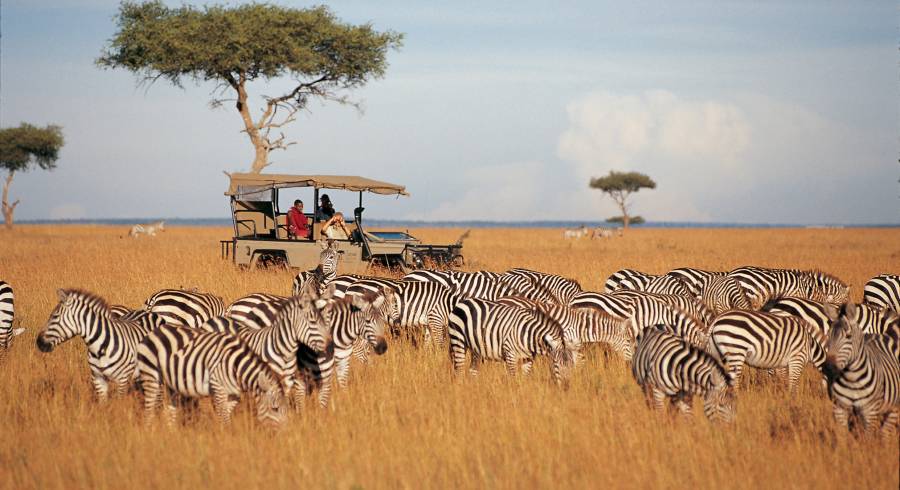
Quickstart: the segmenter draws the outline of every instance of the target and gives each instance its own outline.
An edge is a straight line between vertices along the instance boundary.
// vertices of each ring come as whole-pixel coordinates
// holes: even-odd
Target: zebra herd
[[[660,276],[623,268],[605,281],[603,292],[584,291],[576,281],[552,274],[517,267],[504,272],[416,270],[399,279],[337,274],[340,255],[329,243],[323,243],[319,266],[294,277],[291,297],[253,292],[227,305],[219,296],[194,290],[167,289],[155,293],[137,310],[111,305],[95,294],[77,289],[59,290],[59,301],[37,339],[37,347],[45,353],[74,336],[84,338],[94,391],[99,400],[106,400],[112,383],[120,396],[136,383],[142,393],[146,420],[151,420],[165,397],[166,419],[174,422],[180,405],[200,397],[211,397],[217,417],[226,422],[243,394],[255,400],[257,417],[263,424],[282,424],[291,404],[298,408],[317,391],[319,405],[328,407],[334,379],[340,388],[347,385],[351,356],[365,363],[371,351],[382,355],[388,348],[387,339],[402,335],[447,352],[453,373],[463,372],[468,355],[469,372],[476,375],[483,361],[502,361],[510,374],[531,372],[537,357],[547,357],[552,380],[565,388],[581,359],[584,344],[603,343],[630,363],[632,374],[653,408],[663,409],[667,400],[682,413],[691,415],[693,395],[702,396],[705,415],[712,421],[734,421],[736,394],[745,364],[786,378],[790,394],[795,394],[805,365],[812,364],[823,376],[837,422],[847,428],[851,415],[857,415],[868,432],[880,429],[886,438],[896,433],[900,405],[900,275],[880,275],[866,283],[863,304],[849,303],[849,287],[836,277],[817,271],[741,267],[726,273],[680,267]],[[0,281],[0,346],[4,352],[19,329],[13,329],[12,288]]]

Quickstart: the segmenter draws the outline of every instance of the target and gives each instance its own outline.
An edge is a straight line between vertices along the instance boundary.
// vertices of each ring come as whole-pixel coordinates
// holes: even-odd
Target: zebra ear
[[[320,310],[325,308],[328,304],[328,301],[324,299],[318,298],[320,299],[316,299],[313,303],[316,308]]]
[[[57,292],[58,298],[60,302],[64,302],[67,298],[68,295],[66,290],[62,289],[58,289]]]
[[[824,304],[824,313],[828,318],[830,322],[835,322],[838,318],[841,312],[836,307],[830,304]]]
[[[849,319],[856,319],[856,306],[853,302],[849,302],[841,305],[841,316],[845,317]]]
[[[16,328],[12,330],[12,335],[15,336],[21,335],[21,334],[25,332],[26,329],[24,328]]]

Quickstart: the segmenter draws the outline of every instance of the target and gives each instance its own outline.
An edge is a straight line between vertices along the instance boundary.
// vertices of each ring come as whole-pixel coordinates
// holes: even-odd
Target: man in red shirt
[[[287,213],[288,234],[289,238],[296,239],[308,239],[310,231],[308,225],[307,217],[303,213],[303,202],[300,200],[295,200],[294,205]]]

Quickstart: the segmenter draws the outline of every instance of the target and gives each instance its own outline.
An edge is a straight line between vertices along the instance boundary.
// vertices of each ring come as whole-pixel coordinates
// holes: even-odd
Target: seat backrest
[[[252,236],[260,236],[271,235],[275,229],[275,223],[272,218],[273,210],[273,204],[268,201],[250,201],[234,200],[234,216],[237,227],[237,233],[239,237]]]

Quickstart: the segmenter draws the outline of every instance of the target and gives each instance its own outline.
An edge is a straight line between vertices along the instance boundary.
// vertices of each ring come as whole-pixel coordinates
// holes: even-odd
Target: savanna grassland
[[[539,361],[531,378],[508,378],[501,364],[487,364],[479,378],[452,378],[447,353],[396,342],[368,366],[353,365],[349,389],[335,393],[332,409],[321,410],[309,405],[276,434],[260,428],[243,403],[231,427],[217,426],[206,401],[197,416],[170,430],[163,423],[143,428],[138,398],[133,394],[102,406],[93,402],[83,342],[76,338],[47,355],[35,349],[35,338],[56,303],[56,288],[76,287],[94,291],[112,302],[137,307],[156,289],[193,286],[222,295],[228,302],[249,292],[290,293],[291,272],[242,272],[219,258],[218,239],[229,238],[228,228],[173,228],[154,238],[128,239],[123,228],[96,226],[22,226],[0,233],[0,277],[15,287],[17,324],[29,329],[13,345],[5,364],[0,367],[0,488],[173,488],[177,487],[258,488],[269,485],[299,488],[541,487],[864,488],[898,489],[898,444],[855,438],[834,427],[828,400],[812,370],[805,372],[799,396],[791,401],[782,385],[756,374],[739,393],[736,424],[724,428],[710,425],[700,411],[692,422],[651,412],[624,362],[598,348],[589,349],[567,392],[550,385],[548,364]],[[631,230],[625,237],[602,241],[564,240],[559,229],[476,230],[464,244],[468,268],[501,271],[511,267],[527,267],[573,277],[587,290],[600,290],[607,275],[624,266],[658,274],[680,265],[723,270],[746,265],[823,269],[851,283],[853,300],[860,301],[865,280],[881,272],[900,272],[900,229]],[[412,232],[430,242],[453,242],[462,230],[423,229]]]

